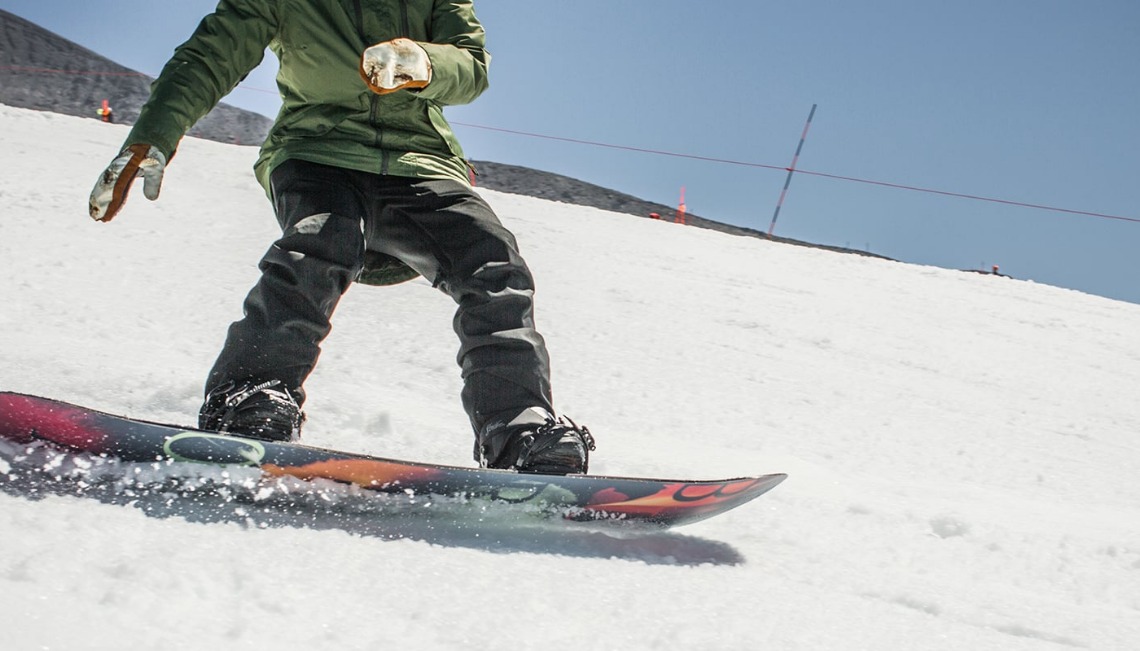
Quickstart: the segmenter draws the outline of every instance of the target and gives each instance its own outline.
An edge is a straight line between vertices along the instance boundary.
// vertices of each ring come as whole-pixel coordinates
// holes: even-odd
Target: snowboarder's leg
[[[366,223],[367,248],[387,253],[404,261],[456,301],[458,307],[453,324],[460,341],[458,360],[464,381],[462,402],[477,432],[493,418],[512,418],[529,407],[539,407],[553,414],[549,360],[544,341],[535,328],[533,309],[534,281],[513,237],[482,198],[460,182],[443,180],[382,179],[383,190]]]
[[[484,466],[560,474],[586,472],[594,441],[587,429],[553,415],[549,359],[545,344],[534,323],[534,279],[519,251],[515,237],[501,223],[484,200],[467,187],[455,181],[379,179],[381,202],[373,205],[365,226],[368,247],[402,260],[457,302],[454,327],[460,341],[458,359],[464,381],[462,400],[475,431],[474,457]]]
[[[330,317],[341,296],[361,270],[364,251],[360,196],[353,184],[354,172],[290,160],[277,168],[271,177],[274,205],[283,233],[260,261],[261,277],[244,302],[244,317],[230,326],[224,347],[207,379],[206,392],[218,401],[218,389],[232,385],[238,388],[245,382],[262,383],[275,380],[299,404],[304,402],[303,383],[316,364],[320,343],[330,331]],[[208,399],[201,418],[202,425],[217,425],[206,421],[211,405]]]

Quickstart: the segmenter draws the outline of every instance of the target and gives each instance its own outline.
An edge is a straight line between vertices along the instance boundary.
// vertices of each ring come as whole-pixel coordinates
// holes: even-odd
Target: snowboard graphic
[[[329,480],[383,493],[417,496],[487,500],[499,503],[523,503],[547,518],[663,528],[687,524],[718,515],[764,494],[786,478],[783,473],[718,480],[681,480],[581,475],[548,475],[420,463],[318,448],[298,443],[271,442],[122,417],[47,398],[0,391],[0,437],[18,445],[46,444],[63,450],[116,459],[124,462],[197,463],[225,467],[255,467],[266,477],[292,477],[304,480]]]

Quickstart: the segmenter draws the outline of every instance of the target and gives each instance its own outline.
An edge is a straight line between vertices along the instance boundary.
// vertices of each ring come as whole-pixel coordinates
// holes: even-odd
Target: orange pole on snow
[[[685,188],[683,185],[681,189],[679,205],[676,214],[675,223],[683,224],[687,224],[685,197]]]

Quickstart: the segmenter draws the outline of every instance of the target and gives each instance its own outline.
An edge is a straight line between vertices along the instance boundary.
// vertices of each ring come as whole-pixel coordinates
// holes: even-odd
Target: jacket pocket
[[[343,110],[330,110],[331,106],[323,105],[307,105],[293,109],[280,116],[273,128],[270,137],[277,141],[313,138],[320,138],[325,136],[335,129],[348,118],[348,112]]]
[[[427,102],[427,112],[429,121],[434,131],[447,146],[451,154],[461,159],[465,158],[462,148],[449,124],[443,116],[443,112],[441,107],[433,102]]]

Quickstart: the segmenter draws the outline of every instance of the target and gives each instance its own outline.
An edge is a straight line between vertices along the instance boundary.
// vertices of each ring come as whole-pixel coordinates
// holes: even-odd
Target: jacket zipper
[[[401,0],[400,4],[401,30],[401,37],[410,38],[410,28],[408,0]],[[383,131],[378,132],[378,145],[381,149],[382,162],[381,165],[381,174],[386,176],[389,172],[390,152],[383,147]],[[379,96],[374,96],[373,101],[374,111],[378,105]]]
[[[379,120],[379,103],[380,97],[370,92],[369,124],[375,131],[374,146],[381,152],[381,175],[387,175],[389,166],[389,153],[383,148],[384,129]],[[361,41],[366,48],[371,45],[364,30],[364,14],[361,0],[354,0],[353,5],[355,16],[355,20]]]

